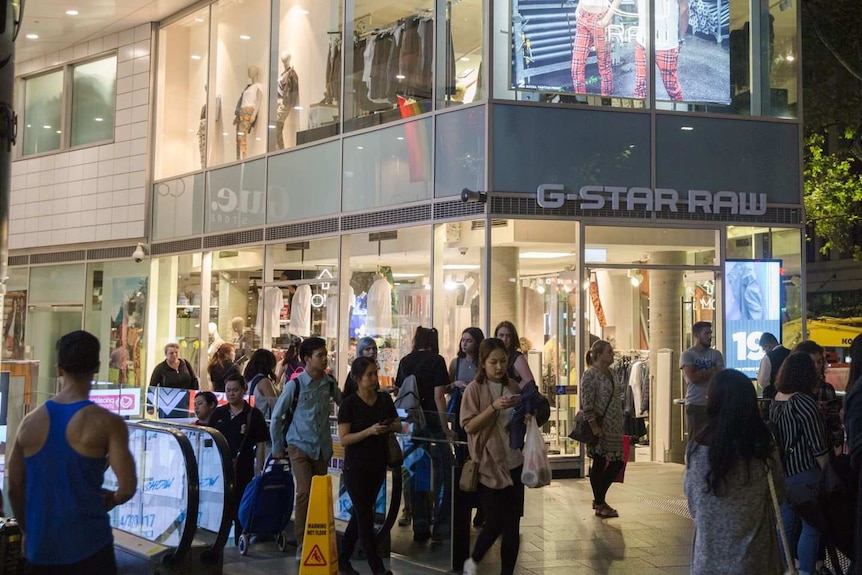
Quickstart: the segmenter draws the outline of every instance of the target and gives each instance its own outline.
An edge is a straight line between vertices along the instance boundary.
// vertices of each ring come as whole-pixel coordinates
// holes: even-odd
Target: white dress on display
[[[338,337],[338,328],[337,319],[339,311],[339,293],[337,289],[333,289],[331,294],[327,294],[325,312],[325,338],[334,339]],[[355,305],[355,293],[352,286],[348,286],[348,319],[352,314],[352,310]]]
[[[392,313],[391,308],[392,304],[391,295],[392,288],[390,283],[384,278],[380,278],[373,283],[368,292],[367,299],[367,307],[366,330],[366,335],[388,335],[392,327]]]
[[[280,288],[274,286],[270,286],[263,289],[263,297],[259,298],[258,303],[258,311],[255,331],[262,336],[268,335],[271,339],[280,337],[280,314],[284,304],[282,292]]]
[[[302,337],[310,337],[311,333],[311,305],[312,291],[310,285],[306,284],[297,287],[292,300],[290,308],[290,320],[289,329],[290,333]]]

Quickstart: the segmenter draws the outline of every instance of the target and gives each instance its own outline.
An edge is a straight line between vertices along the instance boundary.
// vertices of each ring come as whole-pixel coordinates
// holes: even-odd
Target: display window
[[[266,153],[268,111],[270,99],[269,76],[270,56],[269,27],[260,23],[269,20],[270,4],[267,0],[221,0],[212,6],[211,44],[214,48],[210,64],[209,116],[209,165],[218,165]]]
[[[346,361],[341,362],[345,368],[353,357],[357,340],[363,337],[371,337],[378,343],[381,386],[393,385],[400,359],[411,351],[414,333],[419,326],[432,327],[432,312],[431,265],[428,255],[432,249],[432,232],[429,225],[409,228],[356,234],[346,237],[343,252],[343,261],[350,263],[343,275],[347,284],[342,292],[346,290],[345,301],[353,300],[353,307],[346,312],[341,334],[343,343],[341,352]]]
[[[273,54],[276,58],[271,67],[274,76],[271,82],[269,136],[269,150],[280,150],[339,134],[341,93],[342,31],[343,9],[341,0],[279,0],[275,13],[278,35]]]
[[[201,317],[206,318],[209,313],[201,313],[203,303],[201,293],[202,254],[192,253],[152,259],[150,267],[150,289],[154,297],[149,300],[149,322],[150,328],[148,339],[152,352],[151,357],[147,358],[147,382],[152,371],[158,363],[164,361],[164,346],[169,343],[178,343],[180,352],[180,358],[190,362],[196,372],[199,372],[201,353]]]
[[[348,0],[346,6],[346,26],[344,38],[351,44],[343,50],[345,73],[344,131],[365,128],[427,112],[432,108],[434,84],[434,56],[435,34],[434,0],[422,0],[406,3],[389,0]]]
[[[625,227],[625,233],[621,233],[621,228],[613,226],[588,226],[585,231],[585,262],[589,264],[654,264],[714,266],[719,264],[718,254],[719,230],[678,228],[661,228]]]
[[[263,330],[263,344],[266,348],[268,340],[273,350],[285,350],[293,342],[310,337],[324,338],[331,353],[337,353],[339,309],[350,309],[354,306],[350,293],[339,284],[338,261],[340,253],[340,242],[338,238],[328,238],[267,246],[267,261],[266,284],[263,290],[263,321],[258,323]],[[337,374],[337,360],[330,362]],[[346,301],[341,302],[342,292]]]
[[[6,360],[25,360],[25,343],[27,312],[28,272],[27,268],[10,268],[8,278],[6,282],[6,292],[3,298],[3,342],[1,359]]]
[[[768,17],[761,35],[761,51],[765,52],[762,57],[768,72],[768,85],[770,97],[764,99],[763,115],[790,118],[797,118],[799,113],[798,107],[799,97],[798,59],[799,41],[797,26],[799,4],[791,2],[770,3]]]
[[[210,8],[204,8],[160,29],[159,33],[156,105],[156,149],[154,165],[155,178],[160,179],[205,168],[207,164],[207,113],[210,25]],[[221,114],[221,94],[216,94],[213,113]]]
[[[437,44],[436,99],[438,108],[453,106],[477,101],[485,98],[485,70],[483,44],[485,31],[484,0],[462,0],[457,2],[437,2],[438,21],[445,23],[437,27]]]

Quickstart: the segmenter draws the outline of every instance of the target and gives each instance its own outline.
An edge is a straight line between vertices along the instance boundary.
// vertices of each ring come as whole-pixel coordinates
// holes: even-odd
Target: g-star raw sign
[[[688,190],[686,195],[680,194],[677,190],[668,188],[658,188],[603,186],[582,186],[577,193],[566,193],[563,184],[543,184],[537,187],[536,197],[538,205],[543,208],[552,209],[562,207],[566,201],[579,201],[581,210],[602,210],[610,202],[610,209],[631,211],[637,209],[643,209],[649,212],[658,212],[666,210],[670,212],[678,212],[682,203],[688,213],[719,214],[723,212],[733,215],[765,215],[767,204],[767,195],[763,193],[752,193],[725,191],[713,192],[702,190]]]

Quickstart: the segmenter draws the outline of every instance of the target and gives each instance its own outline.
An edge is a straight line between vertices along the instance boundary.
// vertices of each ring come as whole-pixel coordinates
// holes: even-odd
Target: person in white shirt
[[[678,80],[678,55],[684,45],[689,22],[689,0],[656,0],[653,24],[655,31],[655,61],[660,76],[668,95],[672,101],[683,101],[683,92]],[[638,0],[639,28],[636,36],[635,55],[635,79],[634,98],[646,99],[646,79],[647,71],[646,40],[648,0]]]

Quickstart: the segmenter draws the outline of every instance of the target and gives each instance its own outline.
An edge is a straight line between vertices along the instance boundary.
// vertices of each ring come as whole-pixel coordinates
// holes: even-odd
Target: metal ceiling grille
[[[498,218],[492,218],[491,221],[491,228],[508,227],[508,219]],[[475,220],[471,222],[471,230],[480,230],[486,228],[486,220],[482,219],[483,220]]]
[[[86,250],[72,250],[74,251],[55,252],[35,254],[31,254],[30,259],[30,264],[41,264],[60,263],[84,261],[86,258]]]
[[[256,243],[262,243],[264,238],[264,230],[261,228],[234,232],[205,237],[203,243],[205,249]]]
[[[100,261],[116,259],[131,259],[132,255],[136,248],[136,245],[128,246],[106,248],[87,249],[87,260],[92,261]]]
[[[342,229],[348,231],[369,228],[397,226],[397,225],[428,221],[431,219],[432,211],[430,203],[419,205],[346,216],[342,216]]]
[[[478,216],[485,216],[485,204],[478,202],[463,202],[459,200],[442,202],[434,204],[434,220],[457,219],[461,219],[465,217]]]
[[[201,238],[188,238],[190,239],[178,240],[153,244],[151,245],[151,255],[155,256],[176,253],[192,251],[200,251],[202,248],[202,243]]]
[[[337,217],[298,223],[282,225],[268,228],[266,231],[266,241],[287,239],[301,237],[337,234],[339,230],[339,221]]]

